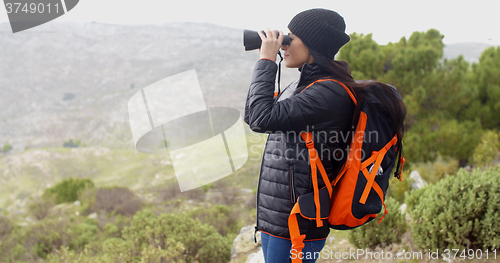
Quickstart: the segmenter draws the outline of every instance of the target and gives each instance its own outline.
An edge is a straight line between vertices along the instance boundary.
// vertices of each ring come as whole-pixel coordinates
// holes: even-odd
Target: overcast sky
[[[337,1],[333,0],[321,1],[296,0],[292,1],[249,0],[243,1],[228,0],[206,1],[174,1],[146,0],[134,1],[112,0],[81,0],[76,7],[65,15],[57,18],[58,21],[97,22],[119,24],[157,24],[173,22],[205,22],[234,28],[258,30],[268,28],[279,29],[287,32],[286,26],[292,17],[299,12],[311,8],[320,7],[335,10],[343,16],[347,24],[346,33],[356,32],[365,34],[373,33],[373,39],[380,44],[385,44],[389,42],[397,42],[403,36],[409,37],[413,31],[426,31],[431,28],[436,28],[446,37],[442,40],[446,44],[461,42],[479,42],[500,45],[500,15],[498,15],[499,0],[452,1],[434,0],[407,1],[403,0],[383,0],[361,1],[349,0]],[[9,21],[3,4],[0,8],[0,23]]]

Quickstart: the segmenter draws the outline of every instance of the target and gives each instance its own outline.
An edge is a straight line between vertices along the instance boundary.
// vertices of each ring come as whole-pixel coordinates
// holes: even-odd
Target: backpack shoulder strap
[[[332,183],[329,179],[314,146],[313,140],[313,136],[311,132],[303,132],[300,134],[303,139],[309,151],[309,156],[311,168],[311,173],[313,185],[314,198],[316,209],[316,222],[319,227],[323,225],[322,224],[320,213],[320,208],[319,193],[317,178],[318,178],[317,169],[319,169],[323,180],[328,190],[330,196],[332,196],[333,189],[332,188]],[[344,84],[336,80],[332,79],[322,79],[314,81],[301,91],[302,92],[314,84],[326,81],[333,81],[338,83],[342,86],[353,101],[356,106],[357,104],[357,100],[355,95],[353,91]],[[338,180],[342,176],[337,176],[337,179],[333,185],[335,185]]]
[[[333,81],[341,85],[345,90],[349,96],[356,106],[357,106],[357,99],[354,92],[351,88],[347,86],[343,83],[334,79],[321,79],[314,81],[301,91],[302,92],[314,84],[326,81]]]

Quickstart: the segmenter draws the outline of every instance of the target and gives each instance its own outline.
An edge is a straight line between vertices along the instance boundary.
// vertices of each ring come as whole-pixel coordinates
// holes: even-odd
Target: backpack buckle
[[[314,143],[311,141],[307,141],[306,143],[306,147],[309,149],[313,149],[314,147]]]

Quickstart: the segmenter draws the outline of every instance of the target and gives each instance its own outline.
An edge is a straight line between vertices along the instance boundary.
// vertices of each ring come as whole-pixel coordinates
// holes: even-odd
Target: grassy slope
[[[30,149],[16,154],[0,156],[0,212],[7,213],[11,215],[22,210],[30,196],[36,197],[42,194],[45,189],[68,177],[74,177],[91,178],[98,187],[111,186],[125,186],[135,191],[140,192],[150,186],[161,186],[176,182],[174,171],[168,155],[153,155],[140,153],[134,149],[114,149],[90,147],[80,148],[44,148]],[[260,156],[266,136],[251,133],[247,137],[249,149],[249,158],[244,166],[231,175],[222,179],[241,188],[252,189],[257,186],[257,178],[260,165]]]

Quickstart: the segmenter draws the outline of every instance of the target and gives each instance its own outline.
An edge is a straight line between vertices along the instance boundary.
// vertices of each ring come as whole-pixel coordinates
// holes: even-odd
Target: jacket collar
[[[298,88],[295,93],[298,93],[302,91],[306,86],[315,81],[321,78],[323,78],[332,75],[329,73],[317,64],[316,63],[312,63],[310,64],[304,63],[304,65],[299,69],[300,73],[301,71],[298,86]]]

